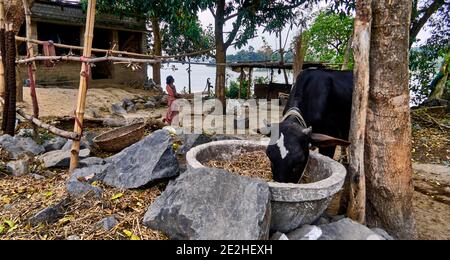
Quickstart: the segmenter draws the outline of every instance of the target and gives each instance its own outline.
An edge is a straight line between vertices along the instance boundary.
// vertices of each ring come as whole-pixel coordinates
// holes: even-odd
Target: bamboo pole
[[[208,49],[190,53],[176,55],[166,56],[161,56],[142,54],[130,52],[114,50],[109,50],[96,48],[92,48],[92,52],[99,53],[107,53],[120,55],[140,57],[146,58],[159,59],[165,59],[180,58],[194,56],[210,52],[215,50],[215,48]],[[35,40],[30,37],[24,38],[25,37],[16,36],[16,40],[22,42],[30,42],[39,45],[43,45],[46,41]],[[53,43],[54,46],[60,48],[76,50],[83,50],[84,47],[72,45]]]
[[[38,56],[36,57],[29,58],[18,60],[17,59],[16,64],[26,64],[37,61],[49,61],[47,60],[56,61],[74,61],[88,63],[96,63],[108,61],[116,62],[131,63],[147,63],[151,64],[156,63],[161,63],[161,60],[149,59],[140,59],[120,57],[114,57],[110,56],[95,58],[88,58],[77,56]]]
[[[35,62],[28,63],[28,73],[30,84],[30,92],[32,103],[33,111],[33,115],[36,119],[39,118],[39,108],[36,91],[36,66]],[[25,14],[26,34],[27,39],[32,37],[31,20],[31,11],[28,5],[27,0],[22,0]],[[27,41],[27,54],[29,58],[34,57],[34,51],[33,44]],[[34,138],[37,142],[39,138],[38,127],[35,125],[33,125]]]
[[[81,67],[81,71],[79,91],[75,119],[74,133],[82,134],[82,129],[85,110],[87,90],[89,77],[85,72],[90,71],[90,67],[88,63],[83,63]],[[88,58],[91,57],[92,51],[92,45],[94,30],[95,19],[96,5],[96,0],[89,0],[88,3],[86,26],[84,41],[84,45],[83,56]],[[80,146],[80,140],[73,142],[71,153],[70,171],[74,171],[78,167],[78,163]]]
[[[366,218],[366,194],[365,171],[365,163],[364,159],[365,149],[366,123],[367,117],[370,77],[370,58],[372,11],[371,6],[373,0],[358,0],[356,3],[356,16],[355,21],[354,44],[355,74],[355,85],[353,95],[352,117],[351,121],[350,138],[351,145],[349,149],[350,153],[350,163],[348,169],[350,177],[350,201],[347,213],[350,218],[364,225]]]
[[[4,97],[5,91],[5,73],[4,62],[5,61],[1,60],[0,65],[0,97]],[[0,0],[0,31],[1,29],[4,33],[5,27],[5,15],[4,0]],[[1,58],[2,54],[1,56],[0,54],[0,60]]]

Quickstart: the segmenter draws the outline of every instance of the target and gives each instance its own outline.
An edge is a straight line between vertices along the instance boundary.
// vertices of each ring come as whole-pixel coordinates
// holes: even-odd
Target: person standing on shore
[[[175,117],[178,115],[178,110],[177,112],[174,106],[175,106],[175,101],[179,98],[181,98],[181,95],[177,93],[177,92],[176,88],[174,84],[175,80],[172,76],[168,76],[166,80],[166,90],[168,94],[168,110],[165,118],[164,121],[170,125]]]

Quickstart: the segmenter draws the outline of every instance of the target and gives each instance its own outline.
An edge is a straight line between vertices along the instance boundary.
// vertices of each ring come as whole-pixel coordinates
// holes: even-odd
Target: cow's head
[[[313,128],[305,128],[292,121],[286,121],[279,124],[270,125],[263,130],[262,133],[271,137],[271,142],[266,151],[267,155],[271,161],[273,177],[276,182],[287,183],[298,183],[300,180],[307,165],[310,153],[310,147],[313,146],[321,148],[330,147],[339,145],[344,146],[348,146],[350,143],[346,141],[338,139],[325,135],[313,133]]]

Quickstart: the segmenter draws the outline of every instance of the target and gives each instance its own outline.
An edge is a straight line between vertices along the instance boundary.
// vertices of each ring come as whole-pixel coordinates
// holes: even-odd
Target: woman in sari
[[[176,88],[174,84],[175,80],[172,76],[168,76],[166,80],[167,85],[166,86],[166,90],[168,94],[168,110],[164,121],[170,125],[175,117],[178,115],[178,110],[177,112],[175,106],[175,102],[179,97],[180,99],[181,95],[177,93],[177,92]]]

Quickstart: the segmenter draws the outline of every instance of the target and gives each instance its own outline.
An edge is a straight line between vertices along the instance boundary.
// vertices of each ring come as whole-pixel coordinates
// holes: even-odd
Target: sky
[[[250,45],[257,49],[261,48],[263,45],[262,37],[264,37],[273,49],[279,49],[279,41],[274,34],[264,33],[263,28],[259,28],[257,33],[257,37],[250,40],[248,45],[242,48],[247,49]],[[211,24],[215,25],[214,24],[214,19],[210,11],[206,11],[199,13],[199,19],[203,26],[205,27]],[[292,41],[295,36],[299,33],[300,29],[298,27],[289,32],[289,29],[285,29],[283,33],[283,40],[288,35],[288,46]],[[418,39],[420,39],[419,44],[427,40],[431,35],[425,26],[418,35]],[[225,32],[232,30],[232,24],[234,20],[229,20],[224,29]],[[227,53],[230,54],[234,54],[238,51],[234,47],[230,47]],[[314,12],[318,11],[318,9],[326,7],[326,4],[323,2],[319,3],[319,7],[315,8]],[[414,44],[417,45],[418,43]]]
[[[262,37],[264,37],[273,49],[279,49],[279,44],[275,34],[264,33],[264,28],[259,28],[257,33],[257,37],[250,40],[248,45],[242,48],[248,49],[249,46],[252,46],[256,49],[262,48],[263,44]],[[214,25],[214,19],[210,11],[204,11],[199,14],[199,19],[203,26],[205,27],[211,24]],[[292,41],[295,36],[299,33],[300,29],[298,27],[289,32],[289,29],[285,29],[283,33],[283,40],[288,35],[288,46]],[[420,43],[425,41],[431,36],[429,30],[428,32],[425,26],[420,33],[418,37],[421,41],[418,42]],[[232,24],[234,20],[229,20],[224,29],[225,32],[232,30]],[[322,8],[327,7],[323,0],[313,11],[314,12]],[[233,47],[228,48],[228,54],[233,54],[238,51]],[[64,0],[70,2],[79,2],[79,0]]]

